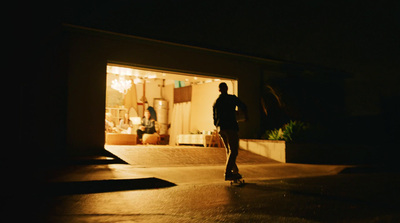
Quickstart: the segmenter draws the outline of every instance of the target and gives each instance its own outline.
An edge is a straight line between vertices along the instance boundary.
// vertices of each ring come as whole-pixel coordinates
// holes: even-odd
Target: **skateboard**
[[[233,186],[241,186],[245,184],[245,181],[242,177],[241,179],[236,179],[230,180],[230,185]]]

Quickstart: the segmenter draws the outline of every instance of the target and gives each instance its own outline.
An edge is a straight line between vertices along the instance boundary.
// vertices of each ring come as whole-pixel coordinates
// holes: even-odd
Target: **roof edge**
[[[66,27],[70,29],[75,29],[82,30],[99,33],[117,36],[129,38],[139,40],[153,42],[168,45],[188,48],[215,53],[228,55],[231,56],[245,58],[262,62],[283,63],[283,61],[265,58],[243,54],[237,53],[228,52],[226,51],[207,48],[195,46],[184,44],[155,39],[144,37],[127,34],[119,33],[105,30],[87,27],[75,25],[67,23],[63,23],[63,27]]]

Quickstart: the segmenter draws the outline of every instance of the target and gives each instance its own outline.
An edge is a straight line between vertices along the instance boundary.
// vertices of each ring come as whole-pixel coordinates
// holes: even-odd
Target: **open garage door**
[[[215,129],[212,116],[212,106],[219,95],[218,85],[222,82],[228,83],[228,93],[238,95],[238,81],[230,78],[194,74],[121,65],[109,63],[107,67],[107,79],[105,117],[105,123],[106,145],[128,145],[149,144],[168,145],[172,146],[181,145],[212,146],[217,145],[217,140],[211,141]],[[143,130],[141,126],[147,121],[142,118],[147,115],[145,111],[149,111],[151,119],[155,121],[155,129],[147,132],[143,135],[138,134],[138,130]],[[151,134],[155,134],[154,138]]]

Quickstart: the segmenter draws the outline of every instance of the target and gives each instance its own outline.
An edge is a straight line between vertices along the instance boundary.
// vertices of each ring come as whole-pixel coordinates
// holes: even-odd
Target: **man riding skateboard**
[[[236,96],[228,94],[228,88],[227,83],[223,82],[219,84],[220,97],[218,97],[213,106],[213,113],[214,125],[218,128],[219,126],[219,133],[223,140],[227,153],[227,158],[225,174],[225,180],[235,180],[240,179],[243,177],[239,174],[239,170],[236,164],[236,159],[238,155],[239,144],[239,140],[238,131],[239,129],[236,117],[236,106],[243,112],[245,116],[245,120],[248,120],[247,109],[246,105]]]

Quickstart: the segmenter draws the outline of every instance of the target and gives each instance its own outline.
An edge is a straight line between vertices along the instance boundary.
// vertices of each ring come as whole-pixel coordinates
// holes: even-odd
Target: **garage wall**
[[[268,63],[264,61],[254,61],[254,59],[224,53],[155,41],[139,38],[77,27],[66,26],[68,45],[68,104],[67,127],[67,142],[70,153],[84,153],[97,152],[104,149],[104,114],[106,87],[106,67],[108,62],[145,67],[213,76],[233,78],[239,80],[239,98],[248,105],[250,120],[246,123],[240,123],[240,137],[245,138],[255,137],[259,128],[260,112],[259,101],[261,77],[261,62]],[[210,97],[215,98],[218,94],[218,90],[215,94],[210,92]],[[210,112],[209,106],[204,104],[203,108]],[[199,129],[209,127],[199,125]]]

